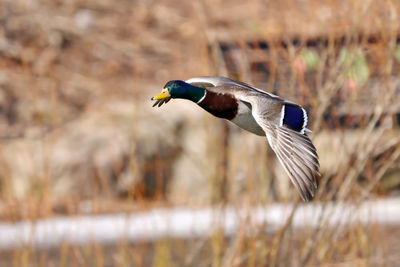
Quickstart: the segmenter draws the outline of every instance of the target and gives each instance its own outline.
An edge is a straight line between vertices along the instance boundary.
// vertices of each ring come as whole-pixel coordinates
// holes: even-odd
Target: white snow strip
[[[0,249],[9,249],[23,245],[31,245],[44,248],[59,246],[64,243],[77,244],[86,244],[91,242],[102,243],[114,243],[120,240],[132,242],[139,241],[151,241],[166,237],[181,238],[207,237],[213,234],[217,227],[222,226],[226,235],[233,235],[238,228],[241,218],[249,216],[252,223],[250,227],[265,225],[267,231],[274,231],[284,225],[293,207],[291,204],[273,204],[273,205],[239,209],[229,206],[223,210],[216,208],[193,209],[189,208],[155,209],[149,211],[126,214],[93,215],[74,217],[61,217],[38,220],[34,222],[24,221],[13,223],[6,222],[0,223]],[[324,207],[321,203],[304,204],[299,207],[295,213],[292,223],[293,227],[317,227],[319,223],[318,219],[321,214],[325,215],[328,225],[334,226],[338,224],[349,224],[360,222],[365,224],[372,223],[395,225],[400,225],[400,198],[369,201],[358,207],[351,204],[338,205],[331,202]]]

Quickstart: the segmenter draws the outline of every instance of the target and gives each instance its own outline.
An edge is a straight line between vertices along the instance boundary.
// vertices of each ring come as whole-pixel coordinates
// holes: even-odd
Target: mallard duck
[[[192,101],[216,117],[227,119],[243,129],[260,136],[265,136],[280,162],[304,201],[309,201],[314,195],[315,190],[318,186],[317,179],[319,175],[319,163],[316,149],[306,133],[311,131],[307,129],[308,118],[306,110],[299,105],[291,102],[247,84],[224,77],[212,76],[203,76],[189,79],[185,81],[175,80],[167,82],[162,91],[152,98],[159,107],[173,98],[180,98]]]

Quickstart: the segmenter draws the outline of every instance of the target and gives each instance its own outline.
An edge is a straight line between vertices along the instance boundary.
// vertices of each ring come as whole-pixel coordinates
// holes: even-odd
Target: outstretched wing
[[[196,86],[205,88],[216,87],[223,88],[227,90],[234,90],[235,94],[239,94],[239,97],[242,93],[246,94],[250,94],[255,93],[255,94],[272,98],[280,99],[279,97],[270,93],[257,88],[248,84],[225,77],[219,76],[197,76],[199,77],[194,77],[187,80],[185,82],[189,83]]]
[[[266,134],[269,144],[276,154],[280,162],[289,176],[292,182],[300,194],[303,200],[307,201],[311,200],[314,195],[315,190],[318,186],[317,180],[317,176],[319,176],[319,165],[318,156],[315,148],[308,136],[294,130],[268,122],[258,116],[255,116],[257,123],[262,127]]]

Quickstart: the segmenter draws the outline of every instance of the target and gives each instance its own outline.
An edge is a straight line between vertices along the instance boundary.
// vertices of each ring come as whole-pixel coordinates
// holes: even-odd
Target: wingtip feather
[[[279,160],[293,183],[300,194],[301,198],[306,202],[310,201],[315,195],[315,191],[318,187],[316,176],[319,176],[319,167],[318,156],[315,148],[307,136],[295,131],[281,127],[275,127],[275,133],[271,134],[272,138],[270,136],[269,141]]]

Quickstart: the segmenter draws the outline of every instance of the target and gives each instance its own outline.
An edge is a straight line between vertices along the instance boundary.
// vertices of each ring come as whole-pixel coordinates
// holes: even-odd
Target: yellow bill
[[[165,88],[161,91],[162,92],[158,94],[153,97],[152,100],[159,100],[167,98],[170,98],[171,96],[167,88]]]
[[[158,106],[159,108],[162,104],[170,102],[171,96],[167,88],[164,88],[161,92],[153,97],[152,98],[151,100],[156,100],[156,101],[153,106],[153,107]]]

